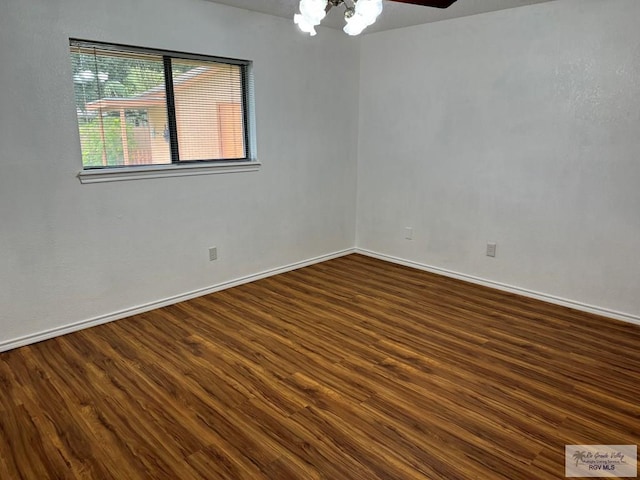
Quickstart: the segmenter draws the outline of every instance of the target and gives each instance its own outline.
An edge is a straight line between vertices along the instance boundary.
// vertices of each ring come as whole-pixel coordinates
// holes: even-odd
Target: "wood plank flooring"
[[[564,444],[640,444],[640,327],[634,326],[357,255],[351,255],[133,317],[0,354],[0,479],[257,479],[466,479],[564,479]]]

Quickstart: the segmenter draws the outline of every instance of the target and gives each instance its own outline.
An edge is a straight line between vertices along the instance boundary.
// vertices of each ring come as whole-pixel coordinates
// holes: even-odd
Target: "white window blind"
[[[70,49],[73,68],[73,79],[84,169],[134,166],[248,160],[248,95],[247,68],[250,62],[105,44],[72,40]]]

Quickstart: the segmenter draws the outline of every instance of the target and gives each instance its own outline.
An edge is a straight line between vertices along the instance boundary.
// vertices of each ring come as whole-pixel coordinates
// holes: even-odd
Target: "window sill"
[[[102,169],[84,170],[78,173],[78,178],[82,184],[98,183],[147,179],[183,176],[221,174],[255,171],[259,170],[261,163],[256,161],[246,161],[244,162],[210,163],[204,164],[168,165],[158,165],[135,167],[123,167],[107,169]]]

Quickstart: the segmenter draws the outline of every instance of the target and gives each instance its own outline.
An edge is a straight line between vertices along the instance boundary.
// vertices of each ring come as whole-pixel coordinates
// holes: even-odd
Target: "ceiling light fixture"
[[[358,35],[367,27],[373,24],[381,13],[383,8],[383,4],[382,0],[352,0],[352,6],[349,6],[346,0],[300,0],[299,8],[300,13],[294,15],[294,21],[303,32],[308,33],[312,36],[316,35],[315,27],[319,25],[331,8],[344,4],[346,6],[344,16],[346,23],[343,31],[350,35]]]

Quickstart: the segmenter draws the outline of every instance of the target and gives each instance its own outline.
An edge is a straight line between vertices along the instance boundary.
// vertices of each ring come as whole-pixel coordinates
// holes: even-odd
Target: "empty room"
[[[93,479],[379,480],[394,479],[543,479],[636,476],[640,419],[640,0],[0,0],[0,480]]]

